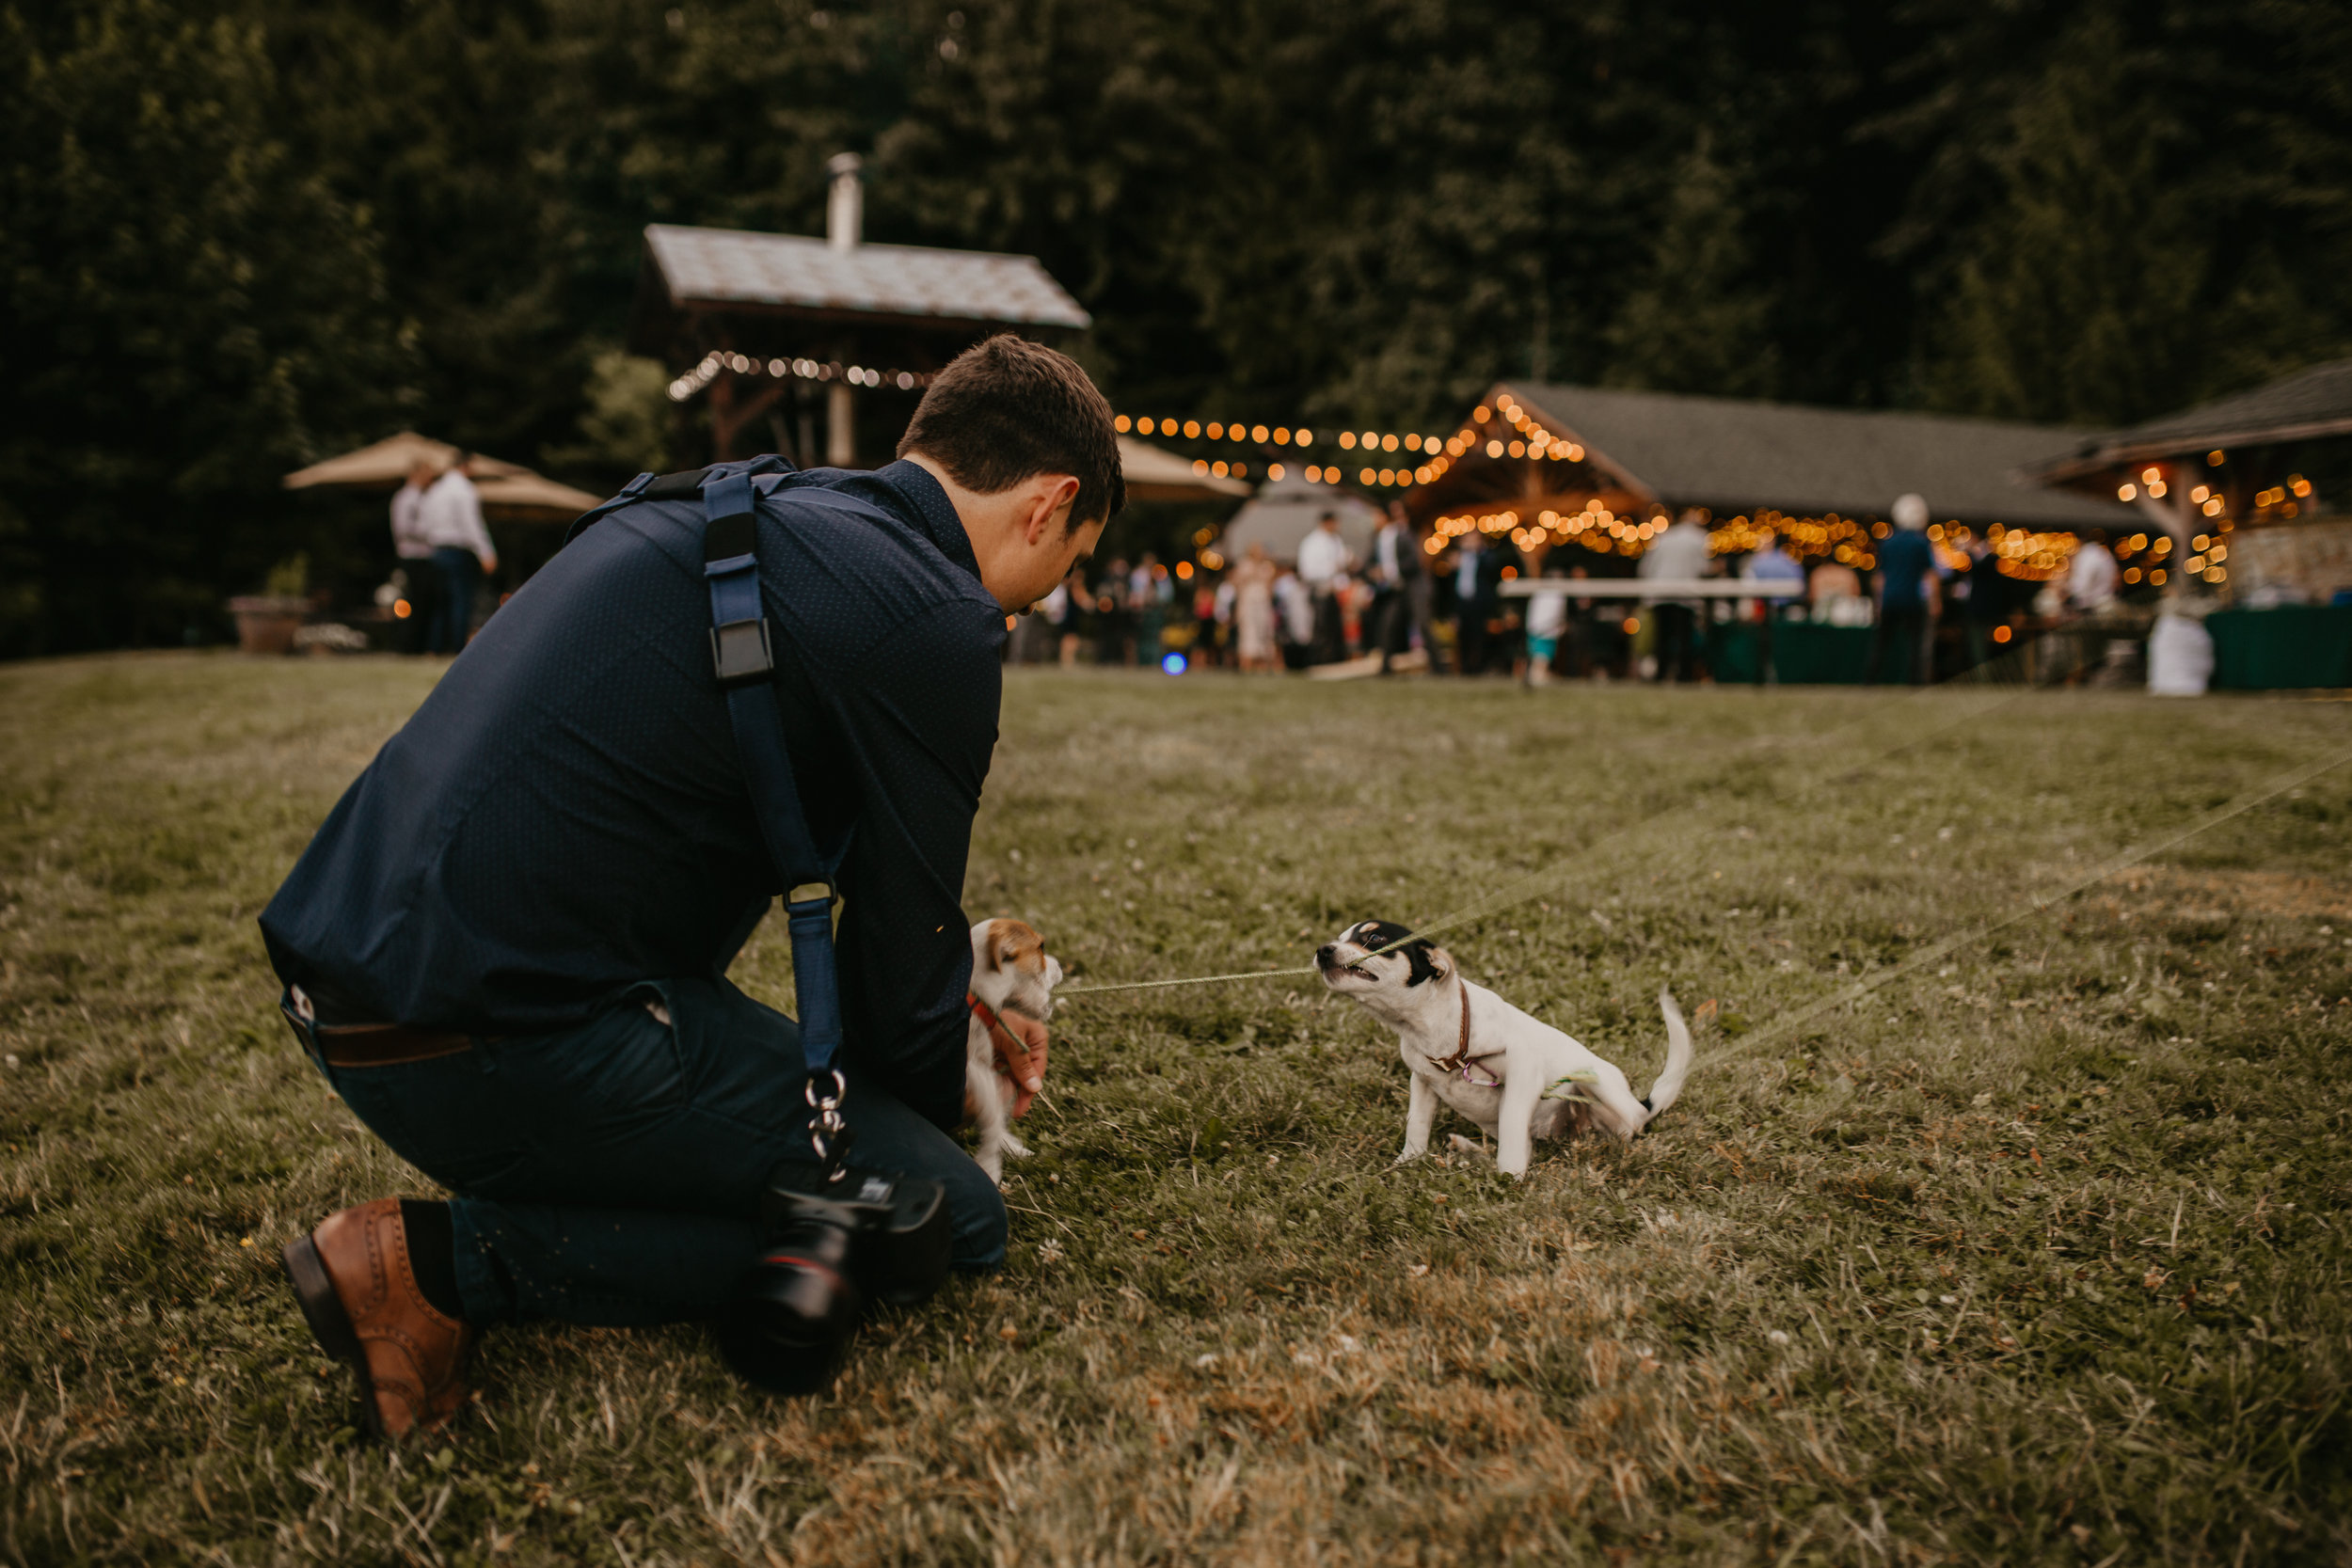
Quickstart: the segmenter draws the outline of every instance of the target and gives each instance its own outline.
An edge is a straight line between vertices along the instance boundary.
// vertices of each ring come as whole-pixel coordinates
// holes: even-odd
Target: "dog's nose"
[[[1324,968],[1331,967],[1336,950],[1336,944],[1328,943],[1317,949],[1315,956],[1317,966]]]

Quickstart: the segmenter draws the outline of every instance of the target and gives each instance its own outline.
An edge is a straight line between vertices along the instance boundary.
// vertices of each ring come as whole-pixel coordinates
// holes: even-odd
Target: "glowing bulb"
[[[1128,416],[1120,415],[1115,419],[1115,428],[1117,432],[1123,434],[1129,432],[1133,426],[1134,422]]]
[[[1201,433],[1201,427],[1198,421],[1192,420],[1186,420],[1183,427],[1183,433],[1188,438],[1198,438]]]

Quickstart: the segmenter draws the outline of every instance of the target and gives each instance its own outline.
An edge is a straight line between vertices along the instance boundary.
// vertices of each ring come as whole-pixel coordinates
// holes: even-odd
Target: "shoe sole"
[[[363,1432],[380,1442],[387,1440],[363,1348],[310,1235],[307,1233],[287,1243],[280,1258],[308,1325],[323,1352],[346,1365],[353,1371],[358,1387],[358,1419]]]

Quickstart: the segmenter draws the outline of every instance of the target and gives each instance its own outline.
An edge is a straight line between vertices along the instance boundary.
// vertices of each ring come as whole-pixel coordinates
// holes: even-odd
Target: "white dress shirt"
[[[394,495],[390,503],[390,528],[397,556],[404,560],[420,560],[431,557],[433,546],[422,537],[420,515],[424,490],[414,483],[405,483]]]
[[[1346,546],[1338,531],[1318,527],[1308,534],[1299,546],[1296,566],[1297,577],[1316,592],[1327,592],[1333,580],[1345,567],[1347,557]]]
[[[2114,557],[2104,545],[2087,539],[2077,547],[2069,569],[2067,595],[2077,608],[2088,610],[2100,609],[2116,598],[2120,574]]]
[[[477,493],[470,481],[462,473],[453,468],[424,492],[419,510],[418,531],[429,549],[453,547],[469,550],[487,566],[498,554],[485,525]]]

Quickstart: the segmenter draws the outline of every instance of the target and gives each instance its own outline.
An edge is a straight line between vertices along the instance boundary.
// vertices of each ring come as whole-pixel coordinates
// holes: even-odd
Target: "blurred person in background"
[[[437,570],[434,562],[434,548],[422,533],[421,516],[423,496],[439,475],[438,466],[421,457],[410,467],[405,484],[393,495],[390,504],[390,528],[399,567],[401,594],[410,609],[405,625],[400,628],[400,646],[407,653],[431,652],[435,612],[441,599]]]
[[[1244,673],[1270,673],[1279,669],[1279,626],[1274,592],[1278,573],[1263,544],[1250,544],[1244,560],[1233,568],[1230,584],[1233,593],[1233,626],[1237,667]]]
[[[1295,572],[1312,599],[1312,629],[1306,641],[1311,646],[1310,660],[1317,664],[1337,661],[1343,655],[1343,617],[1338,596],[1350,559],[1340,531],[1337,513],[1325,511],[1298,548]]]
[[[1555,592],[1548,588],[1530,596],[1526,616],[1526,678],[1529,685],[1538,687],[1549,684],[1568,620],[1568,599],[1565,588]],[[1565,562],[1558,550],[1549,553],[1541,575],[1544,581],[1565,580]]]
[[[1566,618],[1563,635],[1563,662],[1565,674],[1604,680],[1608,677],[1599,658],[1597,601],[1589,597],[1575,597],[1566,602]],[[1565,576],[1572,581],[1590,581],[1589,570],[1581,563],[1568,568]]]
[[[1804,585],[1805,578],[1804,567],[1782,548],[1777,535],[1768,534],[1759,548],[1751,554],[1742,564],[1740,575],[1742,580],[1762,583]],[[1795,601],[1790,599],[1766,598],[1760,601],[1762,613],[1767,616],[1778,614],[1783,607]]]
[[[1404,594],[1409,641],[1417,641],[1424,656],[1428,672],[1442,674],[1445,668],[1445,653],[1435,634],[1435,602],[1438,590],[1438,574],[1422,537],[1408,530],[1403,542],[1410,547],[1411,567],[1406,576]]]
[[[1082,645],[1085,608],[1089,599],[1082,566],[1073,566],[1048,600],[1048,614],[1054,628],[1057,663],[1065,670],[1075,668]]]
[[[496,571],[498,557],[485,524],[476,489],[460,467],[453,467],[439,475],[424,492],[419,504],[417,527],[420,536],[432,549],[432,558],[441,593],[426,644],[430,652],[453,656],[462,652],[470,634],[476,592],[484,575]]]
[[[1155,554],[1146,550],[1127,579],[1128,604],[1135,622],[1135,663],[1141,668],[1157,668],[1160,659],[1167,607],[1170,592],[1166,568],[1158,563]]]
[[[1422,554],[1402,501],[1391,501],[1384,521],[1375,536],[1366,576],[1373,594],[1368,612],[1373,644],[1381,656],[1384,673],[1395,657],[1406,651],[1415,622],[1412,604],[1412,586],[1426,575],[1420,561]]]
[[[1897,499],[1893,511],[1895,530],[1878,545],[1875,594],[1878,603],[1877,626],[1865,671],[1864,685],[1878,684],[1890,648],[1899,654],[1909,684],[1925,685],[1929,678],[1933,624],[1940,608],[1940,573],[1927,531],[1928,509],[1924,498],[1908,493]]]
[[[1457,610],[1456,643],[1461,674],[1473,677],[1486,673],[1490,648],[1489,624],[1498,612],[1502,551],[1491,548],[1482,532],[1472,529],[1459,539],[1454,580]]]
[[[1807,600],[1812,610],[1812,619],[1820,625],[1860,625],[1867,618],[1867,602],[1863,600],[1861,578],[1851,566],[1830,560],[1813,567],[1808,579]]]
[[[1282,569],[1273,583],[1273,597],[1278,615],[1278,644],[1282,667],[1294,671],[1306,669],[1311,661],[1318,627],[1318,607],[1314,596],[1294,570]]]
[[[1991,658],[1997,645],[1994,633],[2007,617],[2009,595],[2008,582],[1999,570],[1999,556],[1980,534],[1970,539],[1965,549],[1971,561],[1963,586],[1965,592],[1964,619],[1971,666],[1981,665]]]
[[[1193,633],[1188,663],[1194,668],[1212,668],[1221,662],[1220,635],[1222,628],[1217,613],[1218,587],[1205,571],[1200,571],[1193,578],[1188,599]]]
[[[1216,666],[1231,668],[1235,662],[1235,611],[1237,594],[1231,573],[1221,574],[1212,589],[1204,573],[1202,593],[1206,597],[1206,614],[1202,626],[1202,636],[1207,638]]]
[[[2092,529],[2081,537],[2069,566],[2066,590],[2067,606],[2079,614],[2094,614],[2107,608],[2117,597],[2121,575],[2114,556],[2110,553],[2104,530]]]
[[[1123,558],[1113,559],[1092,591],[1095,616],[1096,663],[1114,667],[1130,661],[1132,613],[1127,607],[1130,585],[1130,567]]]
[[[1694,580],[1713,574],[1708,539],[1703,514],[1694,509],[1687,510],[1648,546],[1637,564],[1638,578],[1665,581]],[[1697,641],[1697,600],[1661,600],[1648,607],[1658,627],[1656,678],[1661,681],[1689,682],[1700,679],[1701,670]]]

